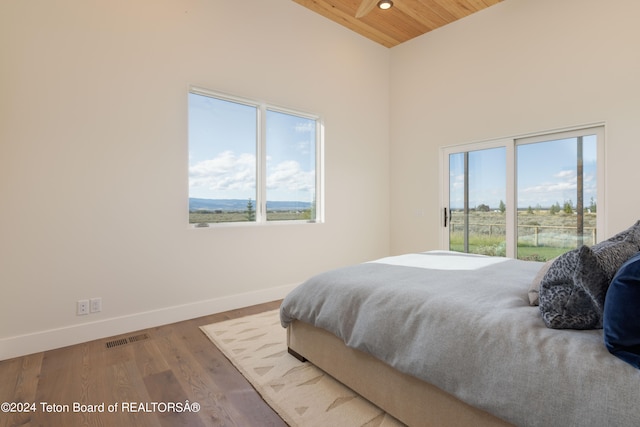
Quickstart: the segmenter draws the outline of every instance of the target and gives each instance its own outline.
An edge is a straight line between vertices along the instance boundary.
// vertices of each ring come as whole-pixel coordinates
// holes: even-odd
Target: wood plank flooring
[[[199,326],[279,308],[281,300],[268,303],[85,343],[8,360],[0,361],[0,403],[7,402],[34,404],[29,412],[0,412],[0,427],[19,426],[168,426],[191,426],[198,427],[221,426],[287,426],[282,420],[261,398],[247,381],[205,335],[199,330]],[[187,401],[201,405],[199,412],[179,412],[168,410],[167,402],[183,403]],[[106,343],[130,337],[138,339],[108,348]],[[94,406],[75,408],[73,404]]]

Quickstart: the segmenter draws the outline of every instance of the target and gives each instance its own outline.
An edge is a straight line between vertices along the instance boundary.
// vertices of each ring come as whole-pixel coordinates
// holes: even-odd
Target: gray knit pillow
[[[598,321],[595,308],[591,299],[585,291],[574,283],[574,275],[579,263],[578,250],[572,250],[558,257],[553,263],[541,281],[539,293],[539,306],[543,321],[547,327],[557,329],[592,329],[597,327]],[[597,263],[587,263],[583,266],[580,262],[580,268],[587,274],[593,274],[604,277]]]
[[[562,255],[555,260],[541,281],[539,299],[540,310],[546,327],[558,329],[589,329],[602,328],[602,316],[606,292],[615,273],[624,262],[640,250],[640,221],[635,225],[605,241],[591,247],[585,246]]]

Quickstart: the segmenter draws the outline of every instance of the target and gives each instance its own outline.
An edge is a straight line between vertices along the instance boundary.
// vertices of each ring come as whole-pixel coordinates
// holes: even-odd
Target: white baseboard
[[[280,299],[284,298],[296,285],[289,285],[263,290],[228,296],[124,316],[86,323],[0,339],[0,360],[4,360],[112,336],[199,317]]]

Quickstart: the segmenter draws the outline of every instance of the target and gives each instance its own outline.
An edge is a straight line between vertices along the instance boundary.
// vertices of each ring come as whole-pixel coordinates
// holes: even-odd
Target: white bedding
[[[466,255],[439,251],[385,259],[323,273],[302,284],[286,297],[280,310],[283,327],[295,318],[332,332],[349,346],[369,353],[399,370],[431,383],[472,405],[519,426],[637,426],[640,419],[640,372],[609,354],[604,346],[601,330],[581,331],[548,329],[544,326],[537,308],[528,304],[527,289],[542,264],[509,259]],[[452,270],[452,265],[459,263],[465,268]]]
[[[450,251],[431,251],[427,253],[422,253],[408,254],[383,258],[369,262],[374,263],[439,270],[474,270],[507,261],[509,258],[497,257],[490,257],[474,254],[463,254]],[[455,257],[451,256],[453,254],[457,255]]]

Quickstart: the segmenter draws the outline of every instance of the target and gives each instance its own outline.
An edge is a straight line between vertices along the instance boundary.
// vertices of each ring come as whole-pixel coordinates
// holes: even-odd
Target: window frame
[[[449,250],[449,227],[444,208],[449,209],[450,188],[449,173],[449,155],[458,153],[502,147],[506,147],[506,214],[505,218],[506,228],[506,256],[515,259],[517,255],[517,150],[517,146],[580,136],[596,135],[597,169],[597,194],[598,214],[596,218],[596,241],[601,241],[607,234],[606,226],[605,175],[605,122],[600,122],[578,126],[481,141],[441,147],[440,152],[440,223],[441,227],[440,240],[440,247]]]
[[[255,221],[231,221],[225,222],[191,223],[187,221],[189,228],[201,228],[233,226],[248,226],[286,224],[301,224],[324,223],[324,121],[320,115],[280,106],[262,101],[254,100],[196,86],[189,86],[188,95],[193,94],[248,106],[256,109],[256,174],[255,181],[256,185],[255,216]],[[315,163],[315,218],[307,219],[267,220],[267,198],[267,111],[281,113],[315,121],[315,149],[314,153]],[[188,190],[187,199],[190,195]]]

